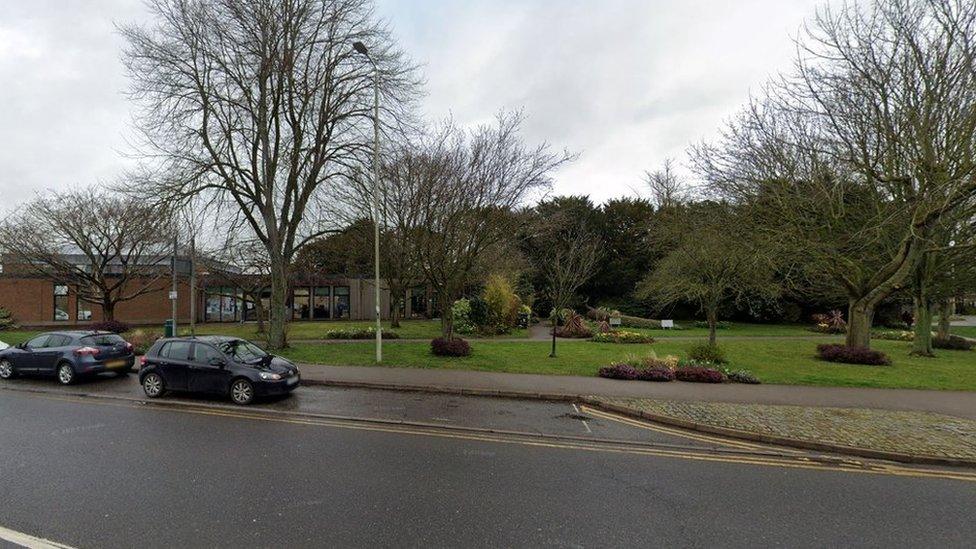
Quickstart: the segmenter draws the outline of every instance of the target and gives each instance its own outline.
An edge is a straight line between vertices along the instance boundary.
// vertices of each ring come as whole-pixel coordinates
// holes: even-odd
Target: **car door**
[[[33,350],[36,371],[43,373],[54,373],[58,362],[72,338],[66,335],[52,334],[42,347]]]
[[[43,349],[51,335],[43,334],[26,342],[22,345],[18,347],[16,352],[10,354],[10,359],[16,369],[21,372],[28,373],[37,372],[38,364],[35,354]]]
[[[194,346],[193,357],[190,362],[188,382],[190,391],[197,392],[222,394],[228,392],[230,377],[230,371],[226,367],[227,359],[224,355],[211,345],[206,343],[196,342]]]
[[[192,343],[188,341],[177,340],[167,342],[160,348],[159,355],[157,359],[158,369],[163,378],[166,388],[171,390],[184,391],[188,389],[187,380],[192,348]]]

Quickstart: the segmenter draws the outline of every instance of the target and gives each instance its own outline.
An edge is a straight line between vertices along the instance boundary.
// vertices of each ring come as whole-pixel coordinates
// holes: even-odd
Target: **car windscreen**
[[[97,346],[113,346],[124,342],[125,340],[117,334],[98,334],[82,337],[81,340],[82,344]]]
[[[236,361],[244,363],[253,362],[266,358],[269,355],[259,347],[248,341],[244,340],[230,340],[219,344],[219,350]]]

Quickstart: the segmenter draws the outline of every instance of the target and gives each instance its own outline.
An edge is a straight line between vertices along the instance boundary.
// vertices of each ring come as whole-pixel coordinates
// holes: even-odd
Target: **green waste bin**
[[[175,336],[174,331],[174,321],[171,319],[169,319],[164,322],[164,337],[170,338]]]

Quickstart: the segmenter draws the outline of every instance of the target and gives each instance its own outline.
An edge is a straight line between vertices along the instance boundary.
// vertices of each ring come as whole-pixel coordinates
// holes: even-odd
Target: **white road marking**
[[[0,539],[21,547],[32,549],[73,549],[69,546],[9,529],[0,526]]]
[[[580,421],[581,421],[583,425],[586,429],[588,433],[592,433],[592,431],[586,421],[581,419]],[[581,411],[580,410],[575,403],[572,403],[573,408],[577,415],[582,415]]]

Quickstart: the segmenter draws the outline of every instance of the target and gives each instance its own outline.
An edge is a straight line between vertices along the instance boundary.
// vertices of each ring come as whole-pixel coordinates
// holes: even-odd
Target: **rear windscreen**
[[[124,342],[123,338],[116,334],[100,334],[96,335],[85,336],[81,339],[82,343],[89,345],[100,346],[113,346]]]

